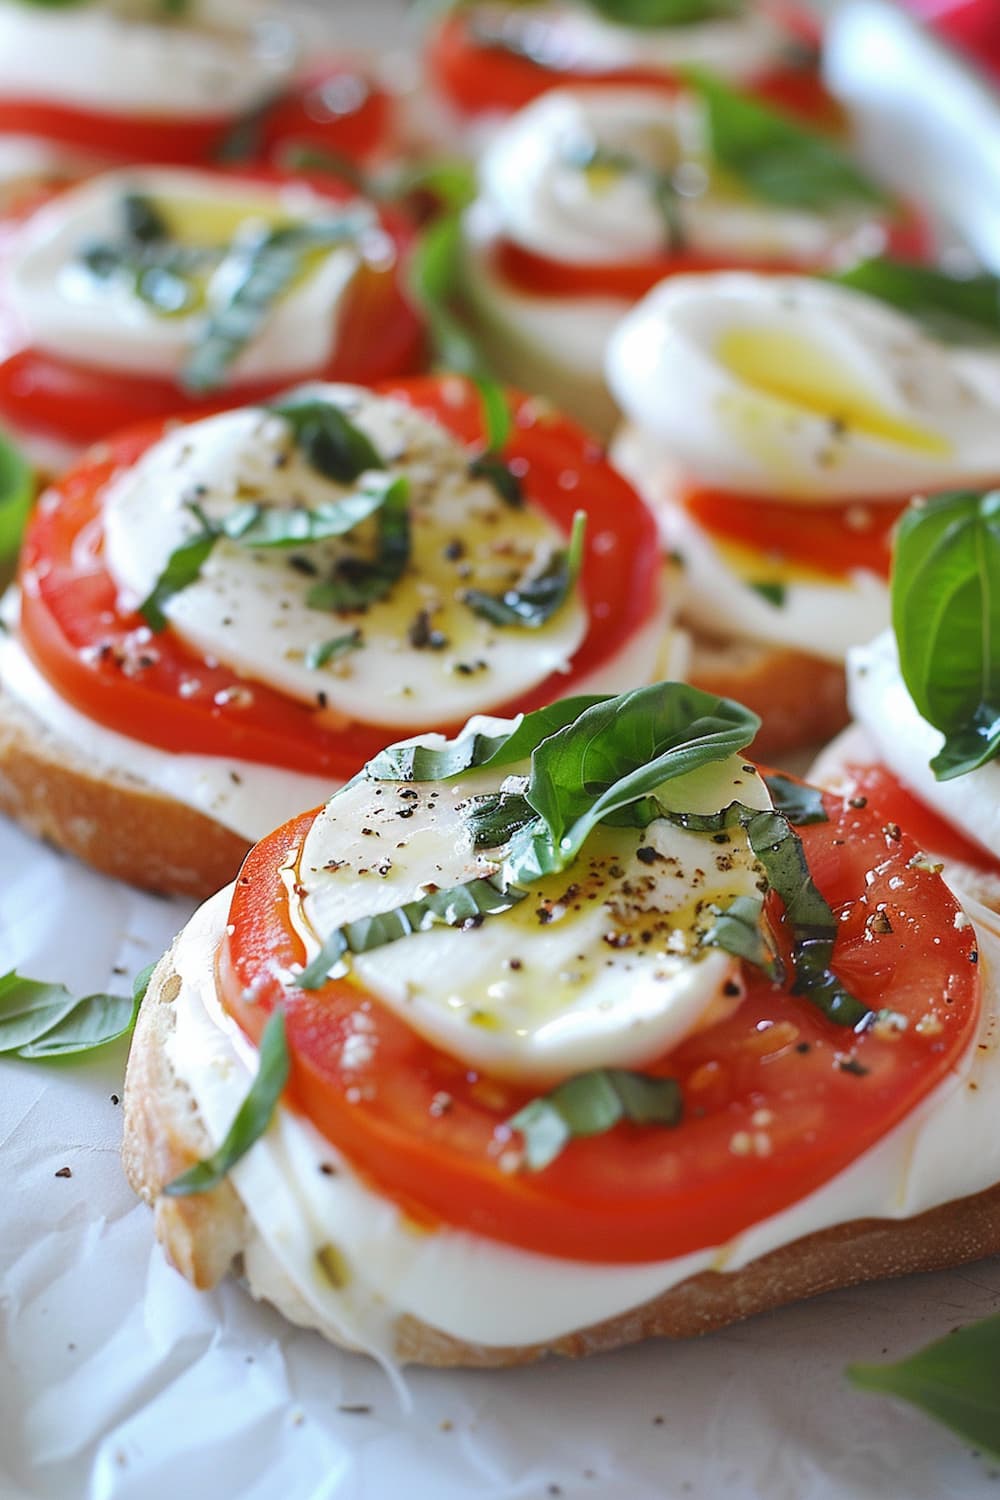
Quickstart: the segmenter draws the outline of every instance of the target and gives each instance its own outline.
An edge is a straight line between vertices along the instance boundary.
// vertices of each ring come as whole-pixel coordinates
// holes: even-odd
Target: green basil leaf
[[[312,608],[339,612],[363,609],[388,595],[407,569],[410,555],[409,483],[406,475],[396,475],[387,486],[377,514],[376,554],[374,558],[346,557],[338,560],[330,577],[312,588],[307,595],[307,605]]]
[[[199,339],[180,375],[183,389],[200,395],[222,386],[231,365],[264,324],[277,301],[303,273],[310,252],[353,240],[367,225],[368,220],[346,214],[336,220],[270,228],[251,241],[241,240],[230,245],[218,271],[232,287],[228,300],[210,313]]]
[[[369,471],[385,469],[385,462],[365,433],[352,422],[341,408],[329,402],[308,398],[297,400],[293,398],[271,406],[271,410],[285,420],[291,430],[295,443],[313,469],[325,477],[342,484],[350,484]]]
[[[1000,1314],[957,1330],[906,1359],[890,1365],[852,1364],[847,1371],[848,1378],[859,1389],[895,1396],[911,1403],[953,1430],[962,1439],[1000,1460]]]
[[[582,511],[576,511],[569,546],[556,551],[542,571],[497,595],[472,588],[463,594],[463,602],[476,614],[499,627],[542,628],[565,603],[576,584],[582,563],[587,515]]]
[[[171,598],[191,585],[200,575],[203,566],[219,538],[219,531],[205,523],[201,530],[186,539],[171,553],[164,568],[149,595],[138,605],[138,611],[156,634],[163,631],[169,622],[163,608]]]
[[[0,564],[17,550],[32,503],[35,487],[33,469],[8,437],[0,435]]]
[[[365,767],[364,775],[371,780],[432,782],[452,779],[468,771],[491,765],[497,767],[515,764],[526,759],[544,739],[577,719],[587,709],[610,700],[606,695],[581,695],[560,700],[539,710],[522,715],[513,729],[496,735],[482,733],[464,734],[439,746],[417,745],[394,746],[380,752]]]
[[[270,1124],[288,1077],[290,1066],[284,1012],[279,1008],[273,1011],[264,1029],[260,1042],[258,1072],[220,1147],[208,1158],[196,1164],[166,1185],[162,1192],[167,1196],[185,1196],[207,1192],[216,1187],[265,1132]]]
[[[423,230],[415,243],[409,262],[408,282],[410,293],[427,326],[434,366],[451,372],[492,379],[489,364],[468,325],[455,309],[460,297],[462,241],[460,214],[454,213],[441,217]]]
[[[356,629],[347,633],[314,645],[309,648],[305,656],[305,664],[308,669],[319,669],[331,660],[341,656],[352,650],[360,649],[363,644],[363,638],[360,630]]]
[[[891,587],[893,624],[898,645],[901,673],[919,714],[945,736],[944,746],[930,763],[939,781],[958,777],[994,758],[1000,750],[1000,538],[1000,489],[987,492],[953,492],[907,510],[898,527]]]
[[[433,892],[385,912],[353,921],[335,930],[324,943],[321,951],[296,979],[296,986],[308,990],[320,988],[325,982],[331,970],[347,952],[364,953],[439,925],[454,927],[477,925],[486,916],[506,912],[524,898],[525,892],[506,887],[491,878],[481,878],[453,887]]]
[[[538,825],[512,843],[504,869],[515,884],[566,868],[576,856],[591,830],[610,814],[656,791],[663,783],[745,749],[759,729],[759,718],[740,704],[705,693],[684,683],[658,683],[593,705],[572,722],[542,741],[532,754],[530,778],[525,795],[538,815]]]
[[[296,547],[347,534],[380,509],[398,476],[372,473],[358,490],[314,507],[265,507],[257,505],[240,506],[226,518],[223,528],[226,535],[246,546],[257,549]]]
[[[821,789],[798,781],[778,773],[764,772],[762,776],[776,810],[785,816],[792,825],[801,826],[829,821],[823,802],[823,793]]]
[[[153,974],[160,960],[154,960],[137,973],[134,978],[132,991],[133,999],[137,1007],[144,999]]]
[[[475,849],[496,848],[507,843],[538,817],[523,793],[496,792],[474,797],[463,806],[463,821],[471,836]]]
[[[493,380],[479,375],[474,381],[480,396],[482,408],[487,450],[493,454],[499,454],[506,445],[510,437],[513,424],[505,388]]]
[[[773,606],[778,607],[784,606],[787,595],[787,588],[785,584],[778,582],[758,581],[749,583],[750,588]]]
[[[708,21],[738,17],[745,10],[745,0],[586,0],[587,4],[605,18],[615,24],[637,28],[655,28],[692,25]]]
[[[0,978],[0,1053],[11,1052],[25,1059],[37,1059],[92,1050],[121,1036],[131,1028],[137,1006],[133,998],[96,993],[78,1000],[62,984],[33,981],[12,970]]]
[[[764,935],[763,926],[763,898],[758,896],[742,896],[736,898],[727,908],[719,910],[714,921],[701,938],[704,945],[720,947],[726,952],[747,962],[774,980],[779,976],[779,967]]]
[[[934,267],[903,263],[887,257],[874,257],[829,277],[833,281],[881,300],[919,321],[929,333],[946,342],[988,343],[1000,340],[1000,276],[986,271],[967,276],[955,276]]]
[[[505,1123],[523,1136],[527,1166],[536,1172],[548,1166],[571,1140],[605,1133],[623,1120],[638,1125],[679,1126],[684,1112],[680,1085],[675,1079],[655,1077],[623,1069],[594,1069],[568,1079],[544,1095],[531,1101]]]
[[[809,129],[751,96],[739,94],[706,70],[688,67],[683,70],[684,79],[695,89],[705,108],[710,151],[717,164],[738,179],[758,199],[784,206],[821,212],[846,204],[885,206],[888,198],[830,138]]]
[[[523,489],[520,481],[505,461],[492,453],[483,453],[472,459],[469,464],[470,477],[483,479],[490,483],[503,502],[513,509],[521,509],[524,503]]]
[[[147,244],[169,238],[169,231],[165,220],[153,200],[146,195],[135,192],[127,192],[123,195],[121,210],[126,237],[140,244]]]

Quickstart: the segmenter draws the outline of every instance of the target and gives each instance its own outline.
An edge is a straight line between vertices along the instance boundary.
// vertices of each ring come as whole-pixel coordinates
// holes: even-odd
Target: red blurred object
[[[928,24],[940,35],[970,57],[990,74],[994,82],[1000,84],[1000,0],[903,0],[909,9]]]

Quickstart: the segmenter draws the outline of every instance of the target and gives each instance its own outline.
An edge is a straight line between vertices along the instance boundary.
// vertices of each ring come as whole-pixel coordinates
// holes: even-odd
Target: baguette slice
[[[27,830],[74,855],[101,872],[146,889],[205,898],[232,879],[252,844],[199,811],[157,791],[124,768],[112,772],[96,766],[68,740],[54,733],[30,710],[0,689],[0,807]]]
[[[399,1361],[441,1367],[493,1367],[526,1364],[553,1353],[571,1358],[606,1351],[651,1337],[691,1337],[803,1298],[871,1280],[956,1266],[1000,1251],[1000,1187],[957,1200],[907,1220],[859,1220],[815,1233],[770,1253],[734,1272],[702,1272],[641,1306],[550,1341],[527,1346],[494,1347],[465,1342],[404,1314],[395,1325],[395,1354]],[[211,1150],[194,1098],[169,1063],[169,1043],[177,1023],[174,1004],[182,985],[168,952],[154,974],[140,1014],[132,1046],[124,1098],[124,1165],[133,1190],[153,1207],[156,1234],[173,1265],[198,1288],[211,1288],[253,1246],[254,1229],[230,1180],[204,1195],[176,1198],[162,1196],[164,1185]],[[277,1303],[295,1322],[309,1320],[291,1285]]]

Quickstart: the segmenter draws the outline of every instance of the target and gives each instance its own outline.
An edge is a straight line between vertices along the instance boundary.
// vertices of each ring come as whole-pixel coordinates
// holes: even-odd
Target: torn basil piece
[[[579,511],[575,514],[569,547],[555,551],[542,571],[500,594],[494,594],[476,589],[466,590],[462,600],[474,613],[500,628],[513,627],[536,629],[545,625],[565,603],[575,587],[582,563],[586,524],[586,513]]]
[[[330,661],[362,647],[363,639],[361,631],[357,629],[327,640],[310,647],[305,656],[305,666],[310,669],[320,669]]]
[[[312,468],[325,477],[341,484],[350,484],[370,470],[385,470],[384,460],[366,434],[354,423],[340,407],[330,402],[305,398],[272,405],[269,409],[284,420],[290,428],[294,442]]]
[[[624,1120],[640,1126],[676,1127],[684,1117],[680,1085],[675,1079],[656,1077],[624,1069],[600,1068],[570,1078],[539,1098],[533,1099],[505,1123],[523,1136],[527,1167],[538,1172],[552,1163],[572,1140],[605,1133]]]
[[[763,772],[762,777],[776,810],[785,816],[792,825],[801,826],[829,821],[824,807],[822,790],[778,773]]]
[[[750,588],[768,603],[777,608],[783,607],[786,601],[787,593],[787,588],[785,584],[779,582],[763,581],[749,583]]]
[[[218,1186],[269,1127],[288,1077],[290,1066],[284,1012],[279,1008],[273,1011],[262,1033],[258,1055],[258,1069],[250,1089],[219,1148],[206,1159],[196,1164],[163,1187],[164,1196],[177,1197],[205,1193]]]
[[[260,549],[302,546],[347,534],[380,509],[398,477],[371,472],[357,490],[314,507],[265,507],[257,505],[240,506],[226,518],[221,528],[225,535],[247,547]]]
[[[138,605],[138,611],[156,634],[165,630],[169,622],[164,607],[174,596],[188,587],[197,580],[220,535],[219,529],[212,525],[201,515],[201,529],[174,549],[149,595]]]
[[[712,924],[703,935],[701,940],[704,945],[717,947],[755,967],[773,980],[778,977],[779,967],[764,934],[763,921],[763,898],[758,896],[739,896],[726,908],[718,911]]]
[[[505,886],[494,878],[481,878],[447,889],[430,892],[424,896],[385,912],[351,922],[335,930],[324,943],[320,952],[295,980],[296,987],[310,990],[320,988],[346,953],[364,953],[438,925],[454,927],[477,925],[484,917],[508,911],[528,893]]]
[[[934,267],[900,262],[887,257],[874,257],[833,275],[828,279],[882,301],[915,319],[933,336],[943,341],[967,344],[988,344],[1000,340],[1000,275],[985,271],[966,276],[953,275]]]
[[[62,984],[36,981],[12,971],[0,977],[0,1053],[12,1053],[24,1059],[38,1060],[92,1051],[126,1034],[131,1030],[138,1007],[138,998],[97,993],[80,998],[73,996]]]
[[[338,559],[329,577],[309,590],[306,602],[310,608],[340,612],[361,610],[385,597],[405,573],[410,557],[409,482],[405,475],[396,475],[386,487],[377,515],[376,553],[373,558],[351,556]]]

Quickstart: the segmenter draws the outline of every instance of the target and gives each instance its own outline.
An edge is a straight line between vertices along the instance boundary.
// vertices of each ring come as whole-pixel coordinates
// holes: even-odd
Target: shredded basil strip
[[[13,970],[0,977],[0,1053],[12,1053],[24,1059],[46,1059],[92,1051],[126,1034],[131,1030],[138,1007],[138,998],[97,993],[80,998],[74,996],[61,984],[36,981],[25,977]]]
[[[311,670],[321,668],[331,660],[362,647],[363,639],[360,630],[356,629],[347,633],[316,644],[309,648],[305,656],[305,666]]]
[[[307,398],[274,404],[269,408],[288,424],[295,443],[311,467],[325,477],[342,484],[352,483],[368,471],[385,469],[385,462],[367,435],[355,425],[340,407],[330,402]]]
[[[984,270],[968,276],[957,276],[933,267],[900,262],[887,257],[874,257],[833,275],[829,279],[882,301],[900,310],[921,323],[929,333],[946,342],[973,343],[990,343],[1000,340],[1000,276]]]
[[[254,237],[237,240],[228,247],[217,271],[232,287],[228,300],[209,314],[204,329],[181,374],[181,383],[186,390],[196,393],[212,391],[224,383],[229,368],[266,320],[278,299],[305,270],[310,253],[352,241],[369,225],[368,217],[345,214],[329,221],[288,225],[262,231]]]
[[[417,744],[390,747],[376,755],[367,765],[363,773],[367,779],[375,781],[439,781],[451,779],[469,771],[491,765],[497,767],[514,764],[527,758],[544,739],[577,719],[586,709],[609,700],[603,695],[580,695],[560,700],[553,704],[521,716],[513,730],[494,735],[481,732],[465,733],[439,746]]]
[[[384,912],[348,923],[335,930],[324,943],[321,951],[296,979],[295,986],[309,990],[320,988],[346,953],[364,953],[438,925],[453,927],[478,924],[484,917],[505,912],[524,899],[527,893],[504,885],[493,878],[481,878],[446,889],[431,892],[420,898]]]
[[[749,584],[750,588],[771,605],[778,608],[783,607],[786,601],[787,593],[787,588],[784,583],[771,581],[756,581]]]
[[[764,772],[762,776],[776,810],[785,816],[792,825],[805,826],[829,821],[824,807],[822,790],[775,772]]]
[[[890,1365],[852,1364],[846,1372],[851,1383],[862,1390],[895,1396],[910,1403],[953,1430],[963,1441],[1000,1460],[1000,1315],[996,1315],[956,1330],[908,1358]]]
[[[1000,489],[981,493],[967,491],[944,494],[905,512],[897,532],[891,588],[892,614],[902,676],[919,714],[944,735],[944,743],[930,764],[938,780],[950,780],[993,760],[1000,748]]]
[[[306,601],[310,608],[339,612],[363,609],[385,597],[404,574],[410,557],[409,481],[405,475],[396,475],[386,487],[377,515],[376,552],[374,558],[349,556],[338,559],[330,576],[309,591]]]
[[[242,545],[256,549],[282,548],[306,545],[340,536],[350,532],[384,505],[390,490],[398,483],[398,475],[369,474],[357,490],[314,507],[267,507],[251,504],[238,507],[225,518],[217,533],[238,541]]]
[[[835,1024],[856,1028],[863,1025],[872,1012],[849,992],[830,968],[838,926],[833,912],[812,879],[803,845],[788,819],[780,811],[758,811],[734,802],[717,814],[687,814],[661,809],[658,814],[688,831],[712,834],[738,823],[746,833],[751,848],[764,870],[769,885],[783,902],[792,937],[792,993],[803,996]],[[776,966],[771,975],[780,979],[780,972]]]
[[[153,631],[160,634],[169,624],[164,608],[168,601],[197,580],[221,533],[201,515],[201,529],[174,549],[149,595],[139,604],[138,611]]]
[[[261,1036],[258,1069],[250,1089],[219,1148],[209,1157],[199,1162],[164,1186],[163,1195],[174,1197],[205,1193],[219,1185],[234,1166],[267,1130],[287,1080],[290,1066],[284,1011],[279,1007],[272,1012]]]
[[[701,98],[706,114],[710,150],[717,164],[735,177],[761,201],[822,212],[845,202],[883,206],[890,200],[832,140],[750,96],[734,91],[718,78],[701,68],[685,67],[682,75]]]
[[[586,526],[586,512],[576,511],[568,548],[556,550],[542,571],[497,595],[479,589],[468,589],[463,596],[463,602],[477,615],[498,627],[540,628],[546,624],[566,602],[575,587],[582,563]]]
[[[674,1078],[662,1078],[618,1068],[599,1068],[569,1078],[543,1096],[532,1100],[505,1123],[523,1136],[527,1167],[540,1172],[558,1157],[571,1140],[606,1133],[623,1120],[641,1126],[655,1125],[670,1128],[680,1124],[684,1113],[680,1085]]]
[[[653,28],[691,25],[706,21],[736,17],[742,14],[745,8],[745,0],[584,0],[590,7],[615,24],[637,28]]]
[[[461,298],[461,261],[462,251],[461,218],[459,212],[452,212],[433,222],[420,233],[410,257],[408,279],[410,293],[427,326],[435,369],[492,380],[489,363],[467,322],[457,309]]]
[[[35,487],[33,470],[19,450],[9,438],[0,433],[0,565],[17,550],[32,503]]]
[[[738,897],[727,908],[719,910],[712,924],[704,933],[701,940],[704,945],[718,947],[756,968],[773,980],[778,977],[779,971],[774,954],[765,937],[763,927],[763,897],[746,895]]]
[[[476,456],[470,462],[468,471],[471,477],[483,479],[491,485],[504,503],[513,510],[523,508],[524,500],[523,489],[519,479],[504,460],[494,453],[487,452]]]

